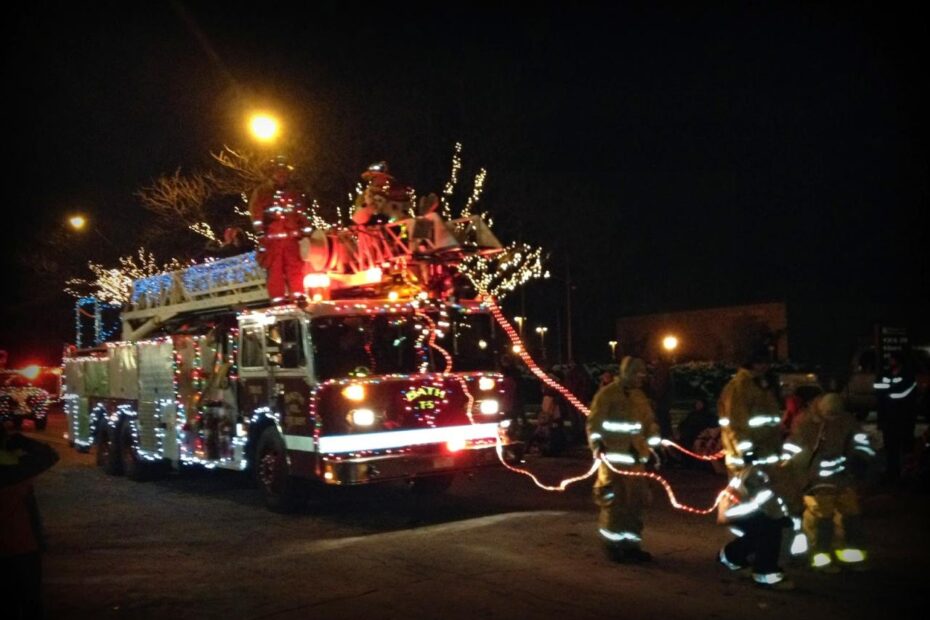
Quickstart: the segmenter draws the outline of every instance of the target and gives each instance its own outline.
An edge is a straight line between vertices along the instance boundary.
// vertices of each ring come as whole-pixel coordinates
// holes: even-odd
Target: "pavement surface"
[[[95,467],[93,455],[76,453],[63,440],[64,421],[56,414],[45,432],[27,434],[54,444],[63,459],[35,482],[49,543],[44,561],[47,608],[49,618],[662,618],[845,618],[922,617],[930,571],[930,496],[905,489],[892,492],[865,492],[866,528],[872,542],[869,571],[824,575],[785,565],[799,588],[791,592],[766,592],[753,585],[748,575],[727,572],[712,560],[730,534],[709,516],[700,517],[673,510],[658,485],[646,519],[645,546],[656,558],[644,566],[614,565],[604,558],[596,534],[590,479],[559,493],[541,491],[527,478],[498,468],[459,478],[443,496],[418,497],[401,484],[323,489],[296,515],[268,513],[255,486],[244,475],[225,471],[188,471],[149,483],[107,476]],[[726,480],[706,470],[681,469],[664,471],[685,503],[708,507]],[[582,452],[559,458],[528,457],[528,465],[550,484],[585,471],[590,463]]]

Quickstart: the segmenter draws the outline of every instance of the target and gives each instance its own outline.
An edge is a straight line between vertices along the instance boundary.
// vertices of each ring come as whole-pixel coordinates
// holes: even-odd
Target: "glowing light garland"
[[[87,266],[95,277],[93,280],[78,278],[69,279],[66,283],[65,292],[80,299],[87,296],[88,288],[94,298],[113,304],[124,304],[131,299],[134,280],[167,275],[163,273],[179,269],[184,266],[175,258],[166,263],[159,263],[154,254],[141,247],[139,247],[136,256],[129,255],[118,258],[119,268],[106,268],[97,263],[89,262]]]
[[[586,416],[590,416],[590,409],[586,406],[572,393],[547,375],[535,362],[527,352],[517,332],[505,317],[493,298],[487,298],[486,303],[495,319],[507,335],[518,354],[530,370],[544,383],[561,394],[565,399]],[[602,459],[604,464],[615,473],[626,476],[647,478],[661,484],[674,508],[693,514],[705,515],[714,511],[724,497],[736,498],[726,487],[719,492],[712,506],[705,509],[695,508],[679,502],[671,486],[665,478],[657,473],[622,470],[613,467],[606,459]],[[530,477],[539,488],[549,491],[565,491],[571,484],[591,477],[598,469],[598,459],[595,459],[588,471],[580,476],[564,479],[557,485],[545,485],[533,474],[527,470],[508,465],[503,456],[503,445],[498,438],[497,451],[498,459],[507,469]],[[691,456],[705,460],[717,460],[723,457],[723,452],[708,456],[696,454],[668,440],[663,440],[663,445],[673,447]]]
[[[191,224],[187,227],[192,231],[208,239],[208,240],[216,242],[218,240],[210,225],[205,222],[200,222],[193,224]]]
[[[76,336],[75,343],[78,348],[89,346],[97,346],[114,338],[120,330],[119,320],[104,321],[103,310],[118,310],[121,306],[111,303],[103,302],[93,297],[82,297],[75,302],[75,330]],[[93,319],[93,342],[85,342],[83,336],[82,316]],[[85,309],[91,307],[91,312]]]
[[[457,142],[454,147],[450,177],[443,190],[443,196],[441,200],[443,219],[452,219],[452,209],[449,200],[453,194],[458,181],[458,175],[462,165],[461,156],[462,144]]]
[[[725,497],[729,497],[735,501],[739,499],[727,486],[718,493],[714,502],[710,507],[702,509],[683,504],[679,502],[671,486],[665,478],[653,472],[643,471],[634,471],[617,469],[605,458],[601,457],[601,461],[613,472],[622,476],[645,478],[658,482],[662,486],[668,497],[671,505],[675,508],[692,514],[701,515],[709,514],[716,510],[719,504]]]
[[[465,217],[471,215],[471,208],[480,201],[480,200],[487,174],[487,169],[481,168],[475,177],[473,191],[462,210],[462,216]]]
[[[535,248],[525,243],[512,243],[499,254],[487,256],[477,254],[465,255],[458,267],[459,272],[468,277],[474,286],[485,295],[501,299],[518,287],[535,278],[549,279],[549,272],[543,268],[542,248]]]

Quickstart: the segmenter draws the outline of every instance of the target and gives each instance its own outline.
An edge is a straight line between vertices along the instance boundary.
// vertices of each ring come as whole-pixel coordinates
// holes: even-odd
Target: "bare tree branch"
[[[211,153],[212,158],[221,165],[225,174],[212,176],[218,193],[225,194],[236,194],[248,191],[265,181],[265,175],[262,169],[264,161],[249,153],[236,151],[225,145],[223,150],[217,153]]]
[[[216,180],[213,174],[208,172],[200,172],[182,176],[180,168],[173,175],[160,177],[149,186],[144,187],[135,193],[143,207],[164,218],[174,220],[179,219],[189,226],[205,219],[204,205],[216,192]]]

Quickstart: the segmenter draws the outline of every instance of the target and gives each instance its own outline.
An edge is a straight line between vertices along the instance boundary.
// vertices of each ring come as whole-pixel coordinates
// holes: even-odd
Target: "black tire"
[[[120,426],[118,447],[118,451],[121,468],[124,474],[130,479],[137,481],[147,480],[150,469],[149,465],[138,453],[135,438],[132,430],[132,426],[130,420],[124,420]]]
[[[455,473],[426,476],[415,478],[411,481],[411,490],[414,494],[424,496],[430,496],[442,494],[450,488],[455,478]]]
[[[104,419],[99,419],[98,425],[95,435],[95,445],[96,463],[106,474],[115,476],[123,473],[119,456],[118,443],[116,436],[109,425]]]
[[[290,475],[285,443],[276,428],[269,426],[260,435],[255,452],[255,461],[254,474],[263,493],[266,505],[272,511],[285,513],[295,511],[303,502],[303,498],[294,479]]]
[[[34,420],[35,429],[39,431],[43,431],[47,428],[48,419],[45,417],[41,418],[38,418]]]

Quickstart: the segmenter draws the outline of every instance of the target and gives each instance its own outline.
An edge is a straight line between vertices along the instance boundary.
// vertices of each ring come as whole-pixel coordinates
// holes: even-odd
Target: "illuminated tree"
[[[93,279],[71,278],[66,283],[65,292],[79,299],[90,296],[104,302],[115,304],[124,304],[130,300],[133,280],[150,276],[167,271],[177,270],[183,267],[182,263],[176,259],[160,263],[152,252],[140,246],[135,255],[122,256],[118,260],[118,267],[108,268],[92,261],[87,264]]]

